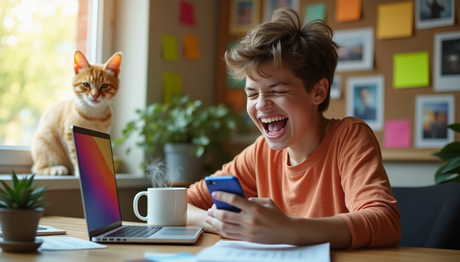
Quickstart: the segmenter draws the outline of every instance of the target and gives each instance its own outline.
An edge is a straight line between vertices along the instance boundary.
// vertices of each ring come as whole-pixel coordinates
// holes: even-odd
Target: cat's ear
[[[110,70],[115,76],[117,78],[120,72],[120,68],[122,57],[122,56],[121,52],[117,52],[107,61],[104,67],[106,70]]]
[[[84,55],[81,52],[77,50],[74,54],[74,70],[76,75],[79,71],[80,70],[84,68],[88,68],[91,67],[91,66]]]

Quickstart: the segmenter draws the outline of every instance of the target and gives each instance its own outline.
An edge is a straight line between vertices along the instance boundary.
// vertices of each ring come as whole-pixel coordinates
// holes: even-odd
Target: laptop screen
[[[117,222],[121,222],[121,218],[118,200],[116,181],[115,177],[110,137],[110,135],[74,126],[72,128],[78,161],[83,202],[89,233]]]

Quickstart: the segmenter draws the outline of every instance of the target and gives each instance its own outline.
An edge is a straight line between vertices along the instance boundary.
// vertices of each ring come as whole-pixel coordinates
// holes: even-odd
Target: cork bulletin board
[[[373,36],[364,41],[370,41],[373,49],[365,63],[357,65],[357,69],[347,70],[347,65],[336,71],[336,77],[341,83],[332,87],[336,98],[332,99],[325,116],[329,118],[342,118],[353,113],[350,106],[356,96],[361,79],[369,78],[375,86],[374,98],[382,103],[377,107],[377,116],[380,112],[381,118],[373,129],[380,144],[384,161],[438,161],[432,154],[440,149],[446,140],[441,139],[439,143],[423,143],[426,139],[422,122],[426,116],[421,112],[427,109],[422,106],[432,103],[440,103],[447,106],[449,114],[448,123],[460,123],[460,117],[460,80],[457,87],[444,89],[436,81],[440,66],[435,64],[439,56],[434,49],[437,44],[450,43],[449,35],[453,34],[455,39],[460,30],[459,20],[460,10],[460,2],[452,0],[455,4],[451,14],[452,21],[438,25],[423,24],[420,15],[424,8],[425,0],[360,0],[361,10],[358,21],[336,22],[340,17],[336,15],[337,4],[341,4],[339,0],[299,0],[291,1],[304,14],[314,9],[323,13],[324,20],[337,33],[365,29],[364,35],[370,30]],[[229,33],[229,20],[235,13],[230,12],[232,5],[238,4],[239,0],[228,0],[220,2],[218,52],[217,101],[231,105],[234,111],[244,115],[246,99],[242,83],[232,82],[227,75],[223,55],[228,48],[242,37],[245,33]],[[379,21],[384,10],[381,5],[400,4],[406,8],[403,14],[389,13],[398,17],[407,17],[412,21],[410,27],[399,37],[393,30],[386,30],[389,36],[381,29],[387,25]],[[241,133],[232,141],[238,150],[250,144],[258,134],[256,129],[248,133]],[[268,5],[274,1],[262,0],[254,0],[254,7],[259,8],[258,12],[251,12],[257,17],[250,17],[263,22]],[[418,75],[416,82],[400,72],[413,72],[412,67],[427,65],[425,77]],[[396,138],[396,147],[388,139],[390,128]],[[406,141],[398,144],[398,135],[406,135]],[[449,141],[460,139],[451,132],[448,136]],[[407,81],[413,82],[409,89],[404,86]],[[398,125],[403,128],[401,134],[395,129]],[[412,61],[411,65],[403,61]],[[460,52],[456,56],[460,60]],[[250,119],[246,118],[250,127]],[[454,43],[460,45],[460,40]],[[443,34],[448,37],[443,39]]]

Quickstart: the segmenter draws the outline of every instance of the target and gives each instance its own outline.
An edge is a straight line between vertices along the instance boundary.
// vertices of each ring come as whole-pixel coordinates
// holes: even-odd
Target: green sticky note
[[[325,3],[318,3],[314,4],[311,4],[306,6],[305,13],[306,13],[305,20],[305,24],[313,20],[318,19],[325,21],[326,6]]]
[[[407,53],[395,54],[393,60],[393,84],[395,88],[399,89],[406,88],[421,87],[425,87],[429,85],[429,57],[428,52],[416,52],[414,53]]]
[[[178,73],[170,72],[164,72],[163,75],[163,94],[164,102],[167,103],[171,102],[171,98],[176,94],[178,94],[182,93],[182,75]]]
[[[245,80],[240,80],[234,79],[227,71],[227,87],[231,89],[234,88],[244,88],[246,83],[245,84]],[[231,51],[230,50],[237,46],[238,42],[234,41],[233,42],[229,42],[227,46],[227,50]]]
[[[162,34],[162,54],[164,59],[172,61],[176,61],[178,60],[177,43],[177,39],[173,36],[164,34],[163,36]]]

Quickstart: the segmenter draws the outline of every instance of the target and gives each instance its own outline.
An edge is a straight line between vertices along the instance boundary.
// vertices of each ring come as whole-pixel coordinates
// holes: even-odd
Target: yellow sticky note
[[[387,4],[382,4],[378,6],[377,31],[377,38],[381,39],[394,38],[408,37],[412,36],[413,22],[413,2],[409,1],[404,2],[399,2]]]
[[[193,60],[198,60],[200,59],[200,55],[198,42],[198,38],[195,36],[187,34],[185,34],[183,39],[184,41],[184,54],[185,58]]]
[[[163,58],[167,60],[173,61],[177,61],[178,60],[177,49],[177,41],[175,37],[170,35],[165,34],[163,35],[162,36],[162,50]]]
[[[362,5],[361,0],[336,0],[336,9],[335,18],[337,22],[346,22],[359,20],[361,16],[361,11]]]
[[[177,73],[171,72],[164,72],[163,75],[163,92],[164,102],[167,103],[171,102],[171,98],[176,94],[178,94],[182,93],[182,75]]]
[[[415,53],[407,53],[395,54],[393,58],[393,86],[397,89],[417,87],[425,87],[429,85],[429,57],[428,52],[417,52]]]

